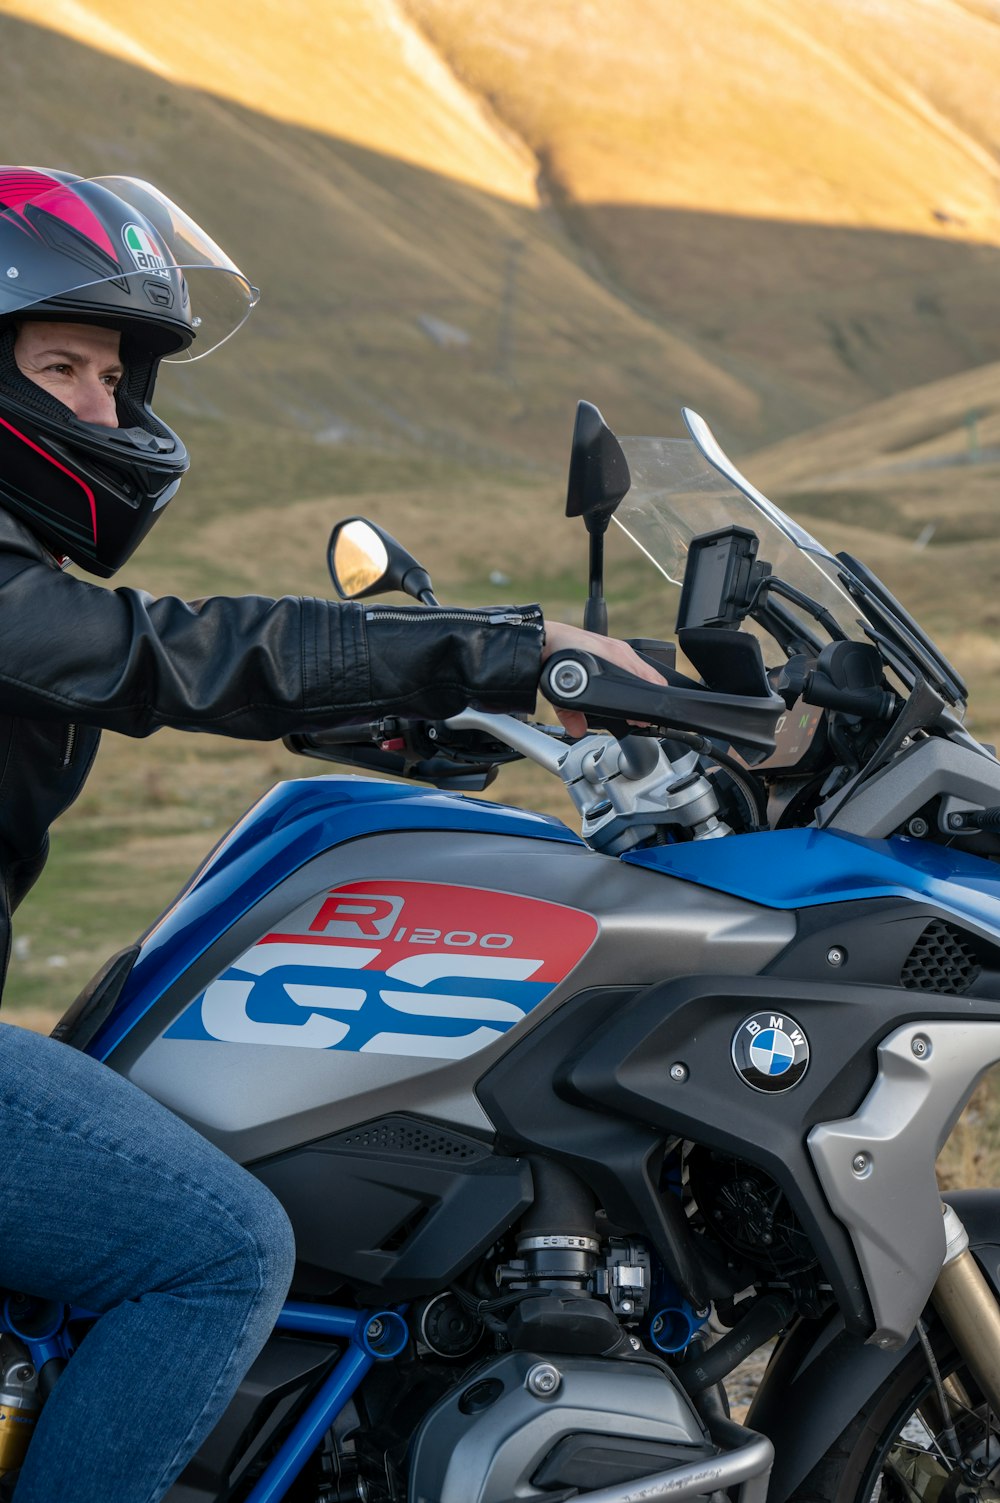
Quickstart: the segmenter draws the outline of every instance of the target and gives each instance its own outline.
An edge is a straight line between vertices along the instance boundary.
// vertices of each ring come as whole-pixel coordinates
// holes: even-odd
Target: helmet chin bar
[[[0,506],[19,518],[56,557],[66,556],[89,572],[107,578],[125,563],[172,499],[190,462],[180,437],[157,418],[148,404],[160,358],[132,343],[118,396],[119,428],[80,421],[70,409],[21,373],[13,357],[14,329],[11,325],[0,331]]]

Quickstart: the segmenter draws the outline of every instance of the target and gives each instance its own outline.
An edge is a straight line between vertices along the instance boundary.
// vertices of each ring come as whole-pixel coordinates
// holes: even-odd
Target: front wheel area
[[[873,1395],[790,1498],[787,1503],[1000,1503],[1000,1415],[991,1409],[940,1323],[934,1319],[926,1328],[949,1412],[945,1416],[924,1347],[918,1344]]]

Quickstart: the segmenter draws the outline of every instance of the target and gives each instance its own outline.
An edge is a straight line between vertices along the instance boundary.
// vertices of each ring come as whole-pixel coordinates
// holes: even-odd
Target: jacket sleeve
[[[345,604],[310,598],[219,597],[191,603],[128,589],[109,590],[64,573],[44,560],[6,551],[0,554],[0,714],[72,721],[142,737],[164,725],[259,740],[393,712],[444,718],[471,703],[488,710],[525,711],[533,706],[540,665],[543,620],[537,606],[469,611]]]

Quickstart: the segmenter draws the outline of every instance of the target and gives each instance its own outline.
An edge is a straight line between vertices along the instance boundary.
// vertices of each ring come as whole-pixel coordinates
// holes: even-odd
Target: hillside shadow
[[[265,291],[249,328],[206,367],[172,377],[173,413],[202,442],[212,510],[244,491],[289,494],[405,471],[418,457],[432,479],[436,466],[562,467],[575,399],[595,399],[619,431],[679,431],[678,406],[695,405],[736,450],[758,446],[906,388],[1000,357],[1000,321],[990,317],[997,252],[938,238],[616,205],[534,212],[464,184],[174,83],[46,29],[1,15],[0,86],[5,105],[4,152],[9,160],[67,167],[82,173],[129,172],[156,182],[209,228]]]

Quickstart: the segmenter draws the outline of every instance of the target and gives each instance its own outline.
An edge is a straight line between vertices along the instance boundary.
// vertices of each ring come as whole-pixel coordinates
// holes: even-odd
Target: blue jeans
[[[0,1285],[76,1305],[101,1314],[62,1374],[40,1418],[16,1491],[17,1503],[148,1503],[161,1498],[217,1420],[270,1331],[285,1297],[293,1266],[293,1236],[283,1209],[262,1185],[171,1113],[102,1065],[53,1040],[0,1023]]]

